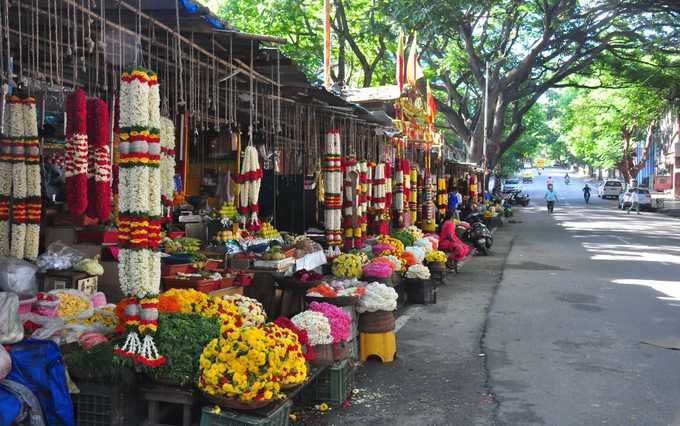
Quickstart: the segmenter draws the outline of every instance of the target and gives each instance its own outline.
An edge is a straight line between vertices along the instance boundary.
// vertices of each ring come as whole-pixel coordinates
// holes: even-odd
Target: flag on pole
[[[410,49],[408,61],[407,66],[407,81],[410,86],[415,87],[417,80],[423,77],[423,73],[421,68],[418,62],[418,56],[416,51],[417,47],[417,32],[414,34]]]
[[[433,94],[430,86],[430,82],[428,79],[427,84],[427,116],[429,124],[434,124],[435,118],[437,111],[437,109]]]
[[[396,54],[396,81],[399,88],[400,94],[403,90],[404,84],[404,75],[405,53],[405,38],[404,34],[400,31],[398,46]]]

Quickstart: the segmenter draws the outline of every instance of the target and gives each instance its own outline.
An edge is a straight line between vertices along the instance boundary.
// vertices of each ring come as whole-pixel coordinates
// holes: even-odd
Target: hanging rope
[[[253,74],[254,52],[254,43],[251,38],[250,47],[250,57],[249,82],[250,98],[249,121],[249,146],[253,146],[253,113],[254,107],[253,102],[254,98],[253,87]]]
[[[176,34],[177,63],[179,67],[179,101],[178,103],[182,105],[185,104],[184,91],[183,62],[182,59],[181,42],[180,37],[181,33],[180,29],[179,6],[179,1],[175,1]]]

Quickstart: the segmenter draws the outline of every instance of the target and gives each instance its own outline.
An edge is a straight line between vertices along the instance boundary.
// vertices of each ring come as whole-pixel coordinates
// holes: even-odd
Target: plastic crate
[[[330,366],[311,383],[302,390],[302,397],[304,401],[324,402],[335,405],[339,405],[343,403],[350,394],[354,385],[354,369],[350,361],[346,359]]]
[[[132,393],[126,392],[122,386],[118,385],[110,386],[85,383],[77,385],[81,393],[71,395],[74,407],[75,422],[76,426],[122,426],[137,425],[142,421],[144,410],[143,401]]]
[[[436,304],[437,298],[437,287],[434,286],[430,280],[410,280],[405,283],[408,303],[419,304]]]
[[[292,405],[292,401],[287,401],[268,416],[264,417],[227,409],[222,409],[219,414],[213,413],[212,408],[206,407],[202,408],[200,426],[248,426],[252,425],[261,426],[289,426],[289,416]]]

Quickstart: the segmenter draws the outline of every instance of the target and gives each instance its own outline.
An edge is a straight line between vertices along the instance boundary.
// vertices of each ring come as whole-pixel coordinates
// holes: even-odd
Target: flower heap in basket
[[[341,297],[359,297],[364,293],[363,282],[358,281],[355,277],[351,279],[337,280],[331,281],[330,284],[323,282],[318,285],[307,290],[307,296],[312,297],[334,298]]]
[[[125,322],[129,331],[123,346],[116,348],[116,353],[151,367],[161,365],[166,359],[158,352],[152,336],[158,325],[158,299],[161,271],[160,250],[161,182],[160,167],[160,94],[157,76],[154,72],[138,67],[123,72],[120,83],[119,144],[120,155],[118,216],[119,220],[119,279],[122,291],[129,301],[125,308]]]
[[[395,256],[381,256],[373,258],[363,269],[363,277],[368,280],[371,278],[380,279],[387,279],[394,273],[400,271],[401,263]]]
[[[434,250],[429,252],[428,252],[426,256],[425,257],[426,262],[431,263],[446,263],[447,261],[447,256],[445,252],[438,250]]]
[[[303,345],[308,337],[301,338],[302,333],[294,327],[265,322],[264,311],[257,301],[241,296],[218,298],[190,289],[171,289],[160,295],[160,308],[163,313],[196,315],[217,319],[220,326],[219,336],[209,341],[197,358],[197,380],[199,388],[218,403],[233,401],[248,404],[264,404],[278,398],[282,388],[302,383],[308,377]],[[181,361],[169,359],[168,363]],[[195,337],[187,336],[189,340]]]
[[[349,340],[352,336],[352,316],[343,309],[328,303],[322,303],[312,302],[309,306],[309,310],[303,312],[290,319],[296,326],[306,331],[310,342],[314,347],[314,357],[310,360],[316,364],[321,364],[330,362],[341,359],[346,355],[341,344]]]
[[[362,274],[362,268],[367,258],[359,254],[345,253],[347,254],[342,254],[334,259],[331,270],[334,276],[342,278],[359,278]]]
[[[377,282],[371,282],[365,288],[365,294],[360,299],[356,309],[360,313],[382,311],[386,311],[390,312],[397,309],[398,294],[393,288]]]

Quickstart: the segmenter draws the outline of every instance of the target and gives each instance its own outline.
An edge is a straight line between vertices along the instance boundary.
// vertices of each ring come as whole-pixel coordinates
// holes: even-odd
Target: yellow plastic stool
[[[396,336],[394,331],[379,333],[370,333],[360,332],[360,357],[362,362],[366,361],[370,355],[374,355],[379,357],[383,363],[388,363],[393,361],[396,354]]]

